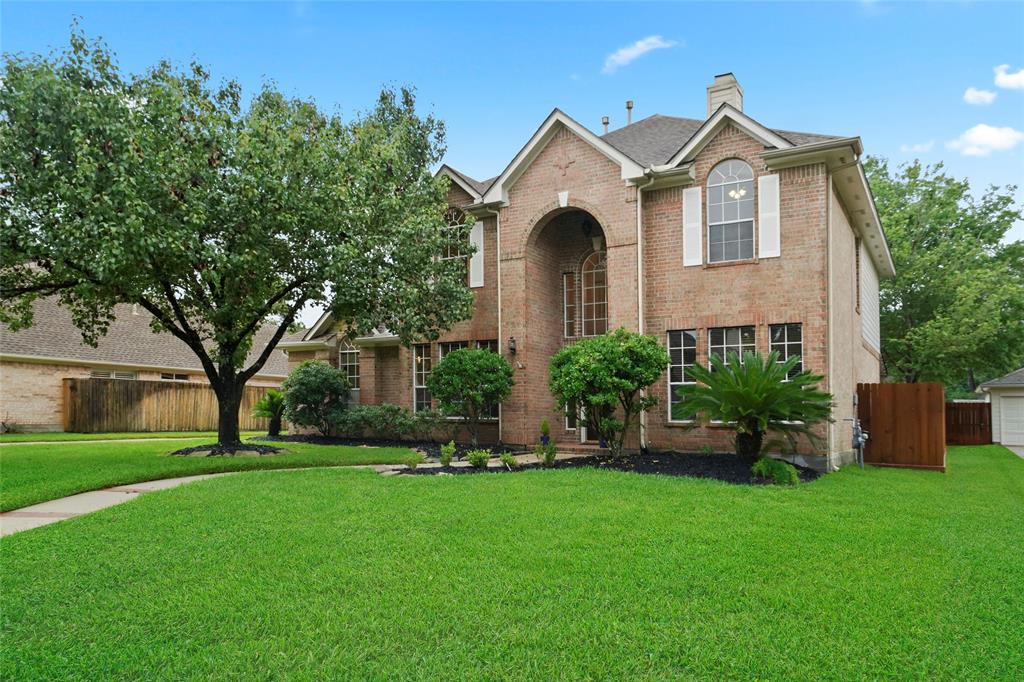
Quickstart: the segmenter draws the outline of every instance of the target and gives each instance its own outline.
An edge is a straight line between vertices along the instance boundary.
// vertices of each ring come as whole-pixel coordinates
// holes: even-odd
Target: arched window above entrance
[[[606,333],[608,328],[608,291],[606,254],[601,251],[593,253],[584,260],[581,269],[582,319],[582,336],[594,336]]]

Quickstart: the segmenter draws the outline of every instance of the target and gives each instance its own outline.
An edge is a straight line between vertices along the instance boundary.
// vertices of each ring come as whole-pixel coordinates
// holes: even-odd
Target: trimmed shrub
[[[553,467],[556,460],[557,450],[554,443],[537,444],[534,449],[534,452],[543,467]]]
[[[469,450],[466,456],[466,458],[473,467],[479,469],[486,469],[491,456],[490,450],[480,449]]]
[[[751,470],[754,476],[767,480],[770,480],[779,485],[796,485],[799,481],[799,474],[796,468],[787,462],[769,457],[763,457],[754,463]]]
[[[434,442],[439,431],[449,430],[450,425],[443,414],[434,410],[425,410],[414,413],[413,426],[413,439]]]
[[[283,387],[285,394],[285,415],[291,424],[315,428],[324,436],[329,435],[332,428],[340,421],[348,406],[349,385],[344,373],[325,362],[316,360],[307,360],[299,365],[284,382]]]
[[[410,438],[413,434],[416,426],[414,416],[409,409],[393,404],[384,403],[380,405],[363,407],[366,424],[380,438],[403,440]]]
[[[428,380],[428,386],[442,412],[453,417],[458,417],[467,428],[473,445],[478,443],[480,424],[492,408],[499,405],[509,397],[513,385],[511,364],[501,355],[491,350],[466,348],[448,353],[433,369]]]
[[[510,470],[514,470],[520,467],[519,462],[513,454],[508,452],[504,452],[499,456],[500,461]]]
[[[456,451],[456,446],[453,440],[441,446],[439,460],[442,466],[446,467],[450,465]]]
[[[419,464],[423,462],[423,457],[419,452],[415,452],[406,457],[405,463],[410,470],[415,470]]]

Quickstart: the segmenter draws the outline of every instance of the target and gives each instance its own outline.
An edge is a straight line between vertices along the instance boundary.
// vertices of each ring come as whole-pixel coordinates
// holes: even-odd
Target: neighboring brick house
[[[151,314],[140,308],[129,305],[116,305],[114,322],[95,348],[83,344],[80,331],[74,326],[70,313],[53,299],[39,299],[34,304],[34,325],[16,333],[0,322],[0,421],[18,428],[31,431],[63,431],[63,379],[96,377],[120,379],[208,383],[198,358],[183,342],[168,333],[154,333],[150,327]],[[276,351],[248,385],[278,387],[288,373],[287,356]],[[250,361],[265,347],[274,330],[269,326],[257,332]]]
[[[880,380],[878,279],[893,275],[893,265],[862,166],[860,139],[769,129],[743,113],[742,91],[732,74],[717,76],[707,92],[707,119],[701,120],[655,115],[598,136],[556,109],[498,177],[479,182],[445,165],[439,172],[452,179],[449,198],[452,220],[465,213],[477,218],[470,238],[477,249],[469,264],[469,283],[476,296],[475,314],[435,342],[406,348],[386,334],[346,341],[327,315],[310,331],[283,344],[293,363],[314,355],[342,363],[358,382],[361,403],[390,402],[418,409],[430,403],[423,383],[432,363],[460,344],[487,344],[505,354],[514,365],[516,386],[492,427],[491,438],[518,444],[535,443],[541,419],[550,420],[554,439],[561,443],[586,441],[592,436],[578,419],[558,413],[547,386],[550,356],[567,343],[620,326],[662,338],[673,360],[651,391],[662,404],[646,415],[634,445],[693,450],[705,445],[727,449],[731,433],[723,427],[695,428],[672,418],[670,388],[687,380],[685,366],[734,349],[801,354],[803,366],[825,376],[825,387],[836,396],[835,422],[826,429],[827,457],[809,460],[821,467],[849,459],[855,383]]]

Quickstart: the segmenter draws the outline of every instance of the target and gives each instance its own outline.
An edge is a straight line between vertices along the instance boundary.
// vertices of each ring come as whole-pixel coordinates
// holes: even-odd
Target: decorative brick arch
[[[599,208],[583,200],[571,200],[563,207],[556,201],[546,205],[534,214],[527,223],[530,227],[530,231],[526,240],[524,251],[530,249],[535,243],[542,231],[553,219],[562,214],[574,211],[581,211],[586,213],[596,220],[604,235],[606,249],[610,247],[618,246],[622,243],[631,243],[611,239],[614,232],[611,228],[613,222]]]

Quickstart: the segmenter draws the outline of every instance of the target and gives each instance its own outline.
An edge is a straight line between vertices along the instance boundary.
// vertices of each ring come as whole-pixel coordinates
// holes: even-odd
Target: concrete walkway
[[[1018,456],[1024,459],[1024,446],[1006,446],[1010,451],[1014,453]]]
[[[134,499],[142,494],[173,488],[192,482],[241,473],[255,473],[299,471],[328,468],[371,469],[383,475],[399,475],[409,470],[408,466],[401,464],[381,464],[377,465],[349,465],[330,467],[310,467],[255,470],[215,473],[146,481],[80,493],[6,512],[0,514],[0,536],[10,535],[14,533],[43,526],[110,507]],[[515,457],[522,464],[537,464],[539,460],[534,454],[522,454]],[[589,456],[589,453],[560,453],[555,457],[560,460]],[[441,468],[440,462],[429,461],[418,465],[422,469]],[[498,459],[492,458],[488,464],[488,468],[496,469],[506,467]],[[471,466],[467,460],[453,461],[451,467],[466,468]]]

